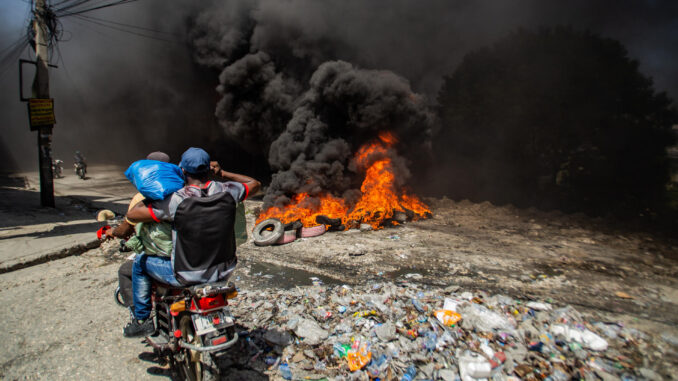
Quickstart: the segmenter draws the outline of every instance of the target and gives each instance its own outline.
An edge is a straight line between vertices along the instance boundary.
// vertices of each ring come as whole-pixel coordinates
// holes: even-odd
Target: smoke
[[[308,175],[314,184],[341,191],[354,177],[346,155],[383,128],[397,129],[401,143],[395,149],[414,177],[419,176],[427,155],[426,140],[435,137],[435,124],[429,120],[432,103],[445,75],[449,75],[467,52],[491,43],[519,27],[531,28],[563,24],[593,31],[621,41],[641,64],[641,70],[655,78],[656,87],[678,97],[678,75],[673,66],[678,54],[678,3],[670,0],[598,1],[579,0],[548,2],[537,0],[493,1],[429,0],[425,1],[287,0],[172,1],[149,0],[102,9],[88,15],[166,32],[155,36],[172,42],[148,39],[73,17],[62,18],[65,36],[52,60],[60,67],[51,71],[51,92],[55,100],[57,123],[54,132],[54,156],[67,160],[77,148],[93,161],[126,163],[156,149],[170,152],[175,159],[188,145],[203,146],[214,156],[233,159],[225,165],[235,168],[254,159],[287,176],[276,176],[274,190],[285,193]],[[0,148],[9,158],[0,161],[4,167],[13,162],[29,170],[37,167],[36,135],[28,130],[25,105],[19,102],[15,62],[10,73],[0,77],[0,123],[3,127]],[[26,2],[0,2],[0,51],[25,32]],[[350,78],[355,89],[372,86],[393,97],[361,108],[364,99],[381,99],[379,94],[345,88],[325,71],[338,73],[337,78]],[[390,127],[381,125],[380,112],[393,114]],[[401,110],[417,110],[410,119]],[[320,84],[334,87],[332,91],[317,88]],[[153,34],[137,28],[136,33]],[[417,143],[410,147],[412,137]]]
[[[66,167],[71,166],[74,150],[81,150],[90,164],[102,163],[127,165],[154,150],[169,152],[175,161],[188,145],[209,146],[211,141],[218,142],[223,135],[213,117],[216,96],[214,78],[208,70],[195,64],[192,53],[185,44],[186,34],[184,18],[193,11],[188,1],[165,7],[162,1],[152,0],[107,8],[84,15],[163,32],[159,33],[70,16],[59,19],[63,34],[57,48],[50,50],[50,62],[59,68],[50,68],[50,95],[54,98],[56,122],[53,131],[52,157],[64,160]],[[6,147],[0,147],[11,159],[0,161],[0,170],[37,170],[37,134],[29,130],[25,103],[20,103],[16,56],[0,78],[3,91],[0,95],[0,122]],[[30,2],[1,2],[0,7],[15,10],[20,17],[7,18],[7,23],[0,23],[0,41],[0,50],[25,33],[30,19]],[[31,66],[26,66],[27,72],[23,79],[25,93],[29,94],[33,76]],[[35,55],[26,47],[21,58],[34,59]],[[160,19],[153,10],[160,6],[166,8]]]
[[[413,94],[407,81],[391,72],[359,69],[349,63],[341,61],[332,61],[321,64],[310,79],[310,86],[283,133],[272,143],[268,159],[272,169],[276,170],[264,200],[266,206],[286,202],[289,195],[304,192],[313,196],[323,192],[344,193],[359,185],[355,180],[361,177],[354,175],[361,170],[349,161],[354,153],[363,143],[375,138],[381,131],[392,131],[400,139],[407,142],[400,151],[406,154],[420,151],[429,142],[433,127],[434,117],[418,95]],[[402,186],[409,177],[405,158],[398,156],[395,150],[390,152],[395,164],[396,178]]]
[[[468,51],[492,42],[515,28],[570,24],[622,39],[633,51],[648,53],[646,35],[667,33],[666,39],[677,42],[676,22],[666,14],[676,14],[676,6],[667,1],[628,4],[606,1],[593,4],[586,1],[547,3],[536,0],[512,2],[482,1],[470,2],[440,0],[421,2],[397,0],[388,3],[338,0],[236,1],[214,2],[192,19],[189,35],[197,63],[221,71],[217,90],[220,95],[215,114],[226,135],[254,155],[264,155],[274,173],[265,198],[265,206],[287,202],[292,194],[303,192],[313,195],[327,191],[349,198],[359,186],[360,170],[350,161],[357,149],[383,131],[393,131],[401,143],[388,152],[396,166],[396,177],[404,186],[410,179],[410,167],[419,177],[432,163],[430,145],[436,131],[432,100],[443,80]],[[678,92],[677,74],[669,74],[668,67],[652,59],[652,53],[675,54],[665,42],[655,41],[647,61],[663,83],[658,86]],[[638,13],[659,22],[651,26],[633,19]],[[613,8],[617,18],[606,17]]]
[[[215,115],[225,130],[228,136],[239,142],[246,149],[252,152],[259,152],[268,150],[270,144],[282,131],[286,122],[290,119],[294,109],[296,99],[301,91],[300,85],[293,79],[287,78],[281,73],[277,71],[275,65],[266,53],[258,52],[254,54],[249,54],[226,67],[219,76],[219,85],[216,90],[222,97],[218,102]]]

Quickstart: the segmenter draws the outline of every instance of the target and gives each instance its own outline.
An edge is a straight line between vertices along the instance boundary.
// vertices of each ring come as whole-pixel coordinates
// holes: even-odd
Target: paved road
[[[97,248],[82,256],[75,256],[0,275],[0,300],[4,307],[0,312],[0,319],[5,327],[0,332],[2,360],[0,364],[0,379],[10,380],[21,379],[70,380],[155,379],[147,371],[154,371],[156,364],[144,362],[138,358],[146,349],[139,339],[124,339],[120,332],[127,319],[127,311],[113,303],[112,292],[117,281],[117,262],[112,261]]]
[[[123,214],[135,189],[123,175],[123,168],[112,166],[97,166],[90,169],[91,175],[85,181],[68,172],[64,178],[55,179],[55,196],[56,208],[39,208],[39,182],[37,173],[22,173],[0,178],[0,273],[31,264],[43,262],[47,260],[79,253],[98,246],[94,233],[102,224],[95,221],[94,217],[97,210],[107,208]]]

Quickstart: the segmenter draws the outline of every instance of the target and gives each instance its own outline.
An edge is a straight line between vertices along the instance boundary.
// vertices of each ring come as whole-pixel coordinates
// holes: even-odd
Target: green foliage
[[[493,45],[468,54],[453,75],[446,78],[438,97],[440,118],[442,127],[436,150],[446,169],[446,193],[456,197],[594,212],[638,212],[650,208],[654,210],[663,203],[668,175],[666,148],[674,142],[670,127],[678,121],[678,114],[665,93],[655,93],[651,80],[638,71],[638,62],[629,58],[626,49],[617,41],[562,27],[536,31],[519,30]]]

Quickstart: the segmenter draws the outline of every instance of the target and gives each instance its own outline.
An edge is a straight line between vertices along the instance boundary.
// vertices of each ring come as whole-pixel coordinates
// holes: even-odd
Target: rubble
[[[661,361],[648,361],[648,353],[662,354],[667,348],[657,349],[645,333],[619,324],[586,318],[571,306],[559,306],[557,301],[518,300],[502,295],[490,295],[481,291],[472,292],[453,286],[438,288],[402,281],[398,283],[374,283],[355,287],[317,284],[287,290],[273,289],[262,291],[241,290],[239,296],[231,301],[231,308],[244,335],[249,351],[233,351],[245,355],[248,366],[274,379],[383,380],[420,379],[473,381],[479,379],[518,380],[620,379],[624,380],[659,379],[675,370],[675,364],[668,366]]]

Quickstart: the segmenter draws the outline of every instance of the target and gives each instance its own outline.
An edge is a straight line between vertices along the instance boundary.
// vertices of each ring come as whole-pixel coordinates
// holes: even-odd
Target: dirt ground
[[[433,218],[379,231],[330,233],[280,246],[258,247],[249,242],[238,248],[239,264],[233,279],[241,289],[251,291],[311,284],[311,277],[319,277],[326,283],[362,284],[372,280],[421,283],[433,286],[459,285],[463,290],[505,294],[517,298],[546,300],[557,306],[572,305],[581,312],[595,316],[598,321],[620,322],[650,334],[652,341],[678,342],[678,243],[649,233],[611,230],[606,222],[586,217],[494,206],[488,203],[455,202],[445,199],[429,199]],[[140,340],[123,338],[120,332],[128,317],[126,310],[114,305],[112,295],[116,285],[117,268],[127,254],[110,254],[116,243],[111,243],[80,255],[56,260],[0,275],[0,299],[6,307],[0,315],[6,328],[0,335],[3,345],[0,349],[0,379],[169,379],[167,367],[148,360],[149,348]],[[252,229],[254,220],[253,210],[261,205],[261,201],[246,201],[248,224]],[[645,362],[651,362],[664,353],[646,353]],[[235,373],[228,379],[242,379],[243,373]]]
[[[320,274],[343,283],[355,284],[378,278],[414,280],[425,283],[444,286],[454,284],[470,289],[504,293],[516,297],[554,300],[559,305],[571,304],[582,310],[607,314],[615,321],[630,321],[655,332],[678,335],[678,243],[646,233],[613,231],[602,221],[583,216],[495,206],[489,203],[455,202],[444,198],[426,200],[432,208],[433,218],[371,232],[347,231],[299,240],[287,245],[258,247],[249,242],[239,250],[240,257],[250,261],[285,266]],[[254,223],[253,210],[260,202],[252,201],[248,203],[248,223]]]

